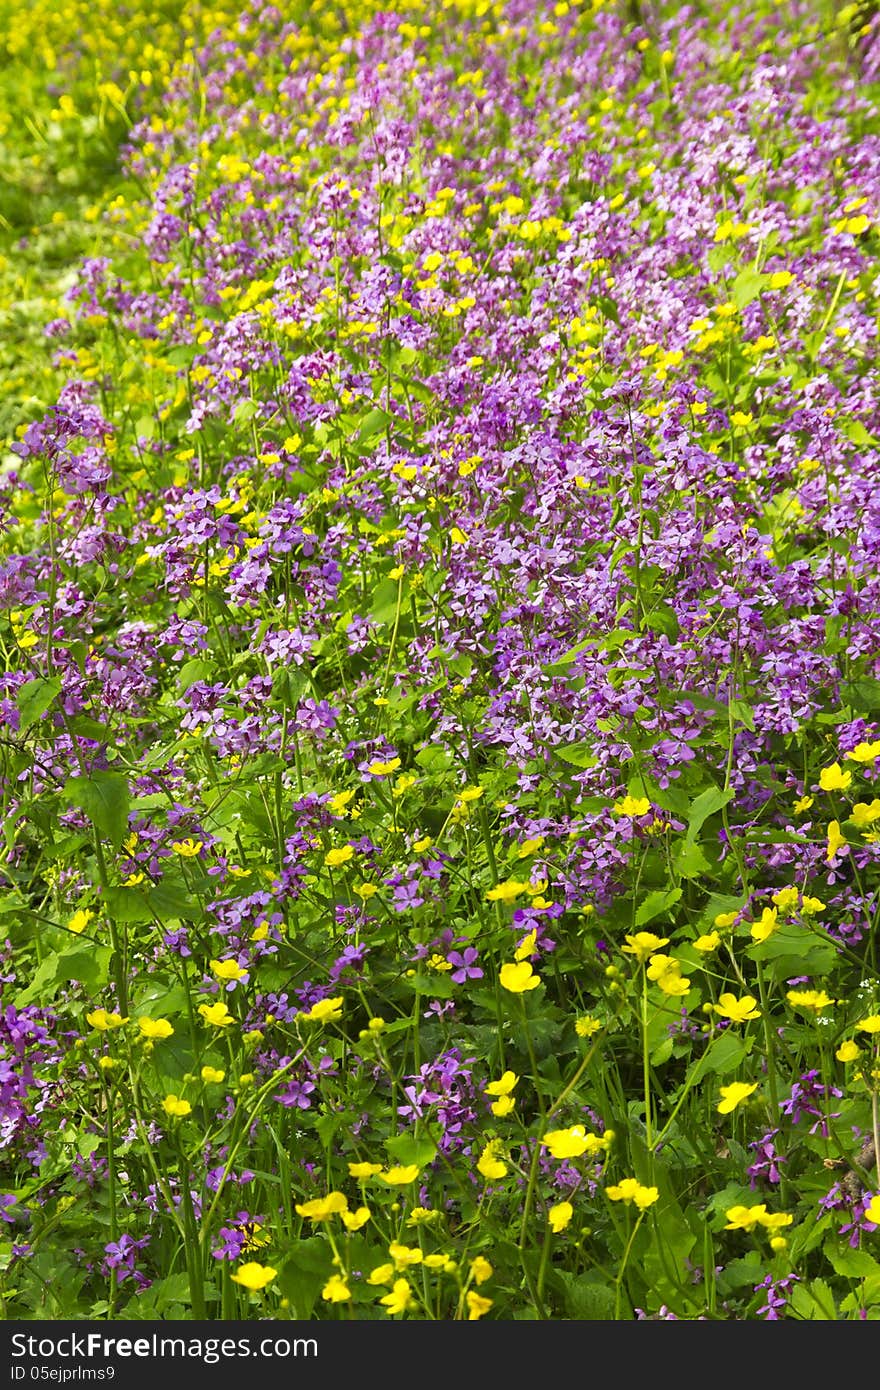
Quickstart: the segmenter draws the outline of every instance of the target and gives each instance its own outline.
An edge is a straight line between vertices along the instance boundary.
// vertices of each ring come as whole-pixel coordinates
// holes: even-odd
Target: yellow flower
[[[190,1115],[192,1111],[192,1107],[188,1101],[173,1094],[167,1094],[162,1103],[162,1108],[169,1117],[180,1118]]]
[[[101,1032],[121,1028],[129,1020],[116,1013],[100,1008],[86,1015],[86,1021],[94,1028]]]
[[[817,898],[804,895],[802,899],[801,904],[801,911],[802,915],[807,917],[819,914],[826,909],[826,904]]]
[[[875,1014],[867,1017],[860,1022],[858,1026],[861,1030],[872,1034],[880,1032],[880,1015]]]
[[[795,887],[791,886],[780,889],[772,895],[772,901],[776,906],[780,913],[786,914],[798,906],[799,898],[799,890]]]
[[[640,964],[644,963],[650,956],[669,943],[669,938],[659,938],[651,932],[640,932],[625,936],[625,944],[622,948],[623,953],[635,955]]]
[[[748,1207],[741,1205],[736,1205],[727,1210],[725,1214],[728,1223],[725,1229],[730,1230],[741,1230],[752,1231],[761,1221],[762,1216],[766,1214],[766,1205],[762,1203]]]
[[[870,803],[860,802],[855,804],[848,819],[859,829],[872,824],[880,817],[880,799],[876,798]]]
[[[627,795],[620,801],[614,803],[613,809],[615,814],[632,818],[642,816],[649,812],[651,805],[649,798],[638,798]]]
[[[714,927],[720,930],[725,930],[734,925],[739,912],[729,912],[716,915],[713,923]]]
[[[824,991],[808,990],[792,990],[787,992],[787,1000],[794,1008],[811,1009],[817,1013],[835,1003]]]
[[[172,1036],[175,1031],[170,1021],[163,1019],[154,1020],[147,1017],[141,1017],[138,1021],[139,1028],[143,1037],[150,1040],[161,1040]]]
[[[512,1095],[505,1095],[492,1102],[490,1108],[493,1114],[499,1117],[503,1117],[510,1113],[515,1108],[516,1102],[516,1098]]]
[[[470,1265],[470,1274],[476,1284],[480,1286],[492,1277],[494,1270],[490,1262],[483,1255],[478,1255],[471,1260]]]
[[[376,1175],[382,1171],[382,1165],[377,1163],[361,1162],[349,1162],[348,1167],[350,1176],[360,1180],[367,1179]]]
[[[512,901],[517,897],[527,892],[530,886],[529,882],[512,879],[509,879],[496,885],[485,894],[488,901],[499,901],[508,902]]]
[[[389,1284],[393,1279],[395,1271],[393,1263],[387,1263],[374,1268],[367,1278],[367,1282],[371,1285],[376,1285]]]
[[[872,742],[860,742],[850,751],[846,755],[847,759],[862,763],[874,762],[880,755],[880,740]]]
[[[574,1212],[572,1204],[566,1200],[549,1207],[548,1218],[551,1229],[555,1235],[566,1229],[572,1219]]]
[[[342,1220],[347,1230],[353,1232],[359,1230],[369,1221],[371,1214],[370,1210],[367,1206],[362,1206],[353,1212],[344,1210],[341,1214]]]
[[[847,1063],[854,1061],[861,1055],[861,1050],[854,1040],[845,1040],[840,1045],[836,1051],[835,1055],[838,1060],[842,1062]]]
[[[514,952],[514,959],[518,962],[529,958],[536,952],[537,932],[532,929],[523,939],[523,940]]]
[[[747,1084],[747,1083],[734,1082],[729,1085],[720,1087],[720,1093],[722,1098],[717,1107],[718,1113],[725,1114],[731,1113],[741,1103],[756,1090],[758,1083]]]
[[[591,1149],[591,1140],[594,1136],[587,1136],[585,1126],[577,1124],[566,1129],[561,1129],[548,1132],[541,1141],[542,1145],[548,1148],[551,1157],[558,1160],[579,1157]]]
[[[484,1095],[495,1097],[508,1097],[518,1083],[520,1077],[511,1070],[506,1070],[498,1081],[490,1082],[484,1089]]]
[[[194,841],[191,837],[184,840],[172,842],[171,848],[173,852],[182,857],[187,858],[198,856],[203,847],[203,842],[199,841]]]
[[[728,1223],[725,1230],[754,1230],[755,1226],[759,1225],[770,1231],[776,1231],[793,1223],[793,1215],[786,1213],[774,1213],[768,1212],[764,1203],[759,1203],[749,1207],[738,1205],[730,1208],[725,1213]]]
[[[418,1246],[410,1247],[397,1242],[392,1242],[389,1246],[389,1251],[397,1271],[401,1271],[415,1264],[423,1262],[423,1252]]]
[[[234,1024],[235,1020],[224,1001],[218,1001],[210,1005],[204,1004],[199,1006],[198,1012],[207,1024],[215,1027],[222,1028]]]
[[[659,953],[651,957],[647,969],[647,978],[658,984],[663,993],[673,996],[681,996],[687,993],[690,987],[690,979],[681,975],[681,964],[675,959]]]
[[[718,949],[721,944],[722,939],[718,932],[713,930],[712,932],[698,937],[694,942],[694,948],[704,954],[708,954]]]
[[[322,1298],[326,1301],[333,1303],[348,1301],[351,1297],[351,1292],[343,1276],[336,1274],[332,1274],[322,1289]]]
[[[773,1231],[778,1230],[792,1224],[794,1219],[792,1215],[788,1213],[772,1213],[768,1212],[759,1218],[761,1225],[766,1229]]]
[[[718,1003],[712,1006],[713,1010],[721,1016],[729,1019],[734,1022],[742,1022],[760,1017],[760,1010],[756,1008],[757,1001],[752,995],[746,995],[739,999],[732,993],[727,992],[720,994]]]
[[[390,1186],[400,1186],[409,1184],[416,1179],[420,1171],[419,1165],[415,1164],[394,1166],[378,1174],[380,1180]]]
[[[220,1084],[225,1078],[225,1071],[217,1069],[208,1065],[206,1065],[201,1068],[200,1076],[203,1083],[208,1084]]]
[[[506,1176],[508,1169],[507,1164],[501,1159],[500,1154],[503,1150],[503,1146],[500,1140],[491,1140],[484,1146],[477,1163],[477,1168],[481,1175],[488,1180],[500,1179]]]
[[[214,959],[210,961],[210,969],[217,978],[224,981],[237,981],[246,977],[247,972],[239,966],[235,960],[230,959],[222,961]]]
[[[333,997],[316,1002],[308,1012],[304,1012],[300,1016],[304,1021],[324,1023],[332,1022],[342,1018],[343,997]]]
[[[880,1194],[875,1194],[865,1209],[863,1214],[865,1219],[876,1226],[880,1227]]]
[[[379,1302],[388,1308],[389,1315],[394,1315],[405,1312],[410,1306],[413,1301],[412,1289],[406,1279],[400,1278],[394,1282],[391,1292],[383,1297]]]
[[[795,801],[793,808],[795,814],[801,814],[812,807],[813,803],[813,797],[806,795]]]
[[[386,761],[377,760],[368,765],[368,772],[374,776],[382,776],[389,775],[401,767],[401,758],[393,758]]]
[[[338,1191],[332,1191],[324,1197],[312,1199],[304,1203],[295,1205],[296,1213],[306,1219],[316,1222],[328,1220],[333,1216],[348,1210],[348,1202],[346,1196]]]
[[[78,909],[69,920],[67,926],[69,931],[77,935],[81,934],[90,921],[94,918],[95,914],[91,911],[86,909]]]
[[[655,1187],[648,1187],[641,1184],[634,1178],[625,1178],[618,1185],[606,1187],[606,1194],[611,1201],[633,1202],[642,1212],[658,1200],[660,1191]]]
[[[602,1025],[600,1021],[588,1015],[582,1015],[575,1020],[575,1031],[577,1035],[582,1038],[589,1038],[593,1036],[601,1030]]]
[[[338,867],[346,863],[352,859],[354,855],[354,848],[349,844],[340,847],[334,848],[327,852],[324,858],[324,866],[331,868]]]
[[[847,844],[846,837],[841,833],[839,821],[833,820],[828,824],[826,857],[826,861],[830,864],[835,857],[840,848]]]
[[[778,908],[763,908],[760,921],[752,925],[750,933],[754,941],[761,943],[765,941],[778,929]]]
[[[541,982],[539,976],[534,973],[531,964],[526,961],[516,963],[510,962],[503,964],[500,972],[499,979],[501,986],[510,992],[521,993],[535,989]]]
[[[465,1295],[465,1299],[468,1310],[468,1320],[477,1320],[486,1314],[491,1307],[493,1303],[492,1299],[480,1295],[473,1290],[469,1290]]]
[[[261,1290],[275,1279],[277,1272],[274,1268],[261,1265],[255,1262],[248,1262],[238,1268],[237,1272],[230,1276],[232,1281],[241,1285],[248,1290],[253,1292]]]
[[[819,785],[821,790],[829,792],[846,790],[852,782],[852,772],[842,770],[839,763],[835,762],[820,772]]]

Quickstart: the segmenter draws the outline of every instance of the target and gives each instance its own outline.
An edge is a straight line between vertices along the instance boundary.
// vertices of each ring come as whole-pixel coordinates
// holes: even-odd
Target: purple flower
[[[455,967],[452,972],[450,978],[456,983],[460,984],[464,983],[469,979],[478,979],[483,977],[484,971],[474,963],[478,960],[478,951],[473,946],[465,947],[464,952],[450,951],[447,957],[448,963]]]

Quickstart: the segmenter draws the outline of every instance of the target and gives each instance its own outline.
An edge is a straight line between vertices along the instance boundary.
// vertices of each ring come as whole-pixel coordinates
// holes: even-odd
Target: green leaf
[[[65,795],[70,803],[85,812],[99,834],[116,848],[120,848],[128,830],[129,794],[128,782],[122,773],[99,771],[89,777],[77,776],[69,778],[65,786]]]
[[[252,420],[256,416],[258,408],[256,403],[253,400],[247,399],[238,403],[233,413],[233,421],[236,425],[247,423]]]
[[[333,1253],[328,1241],[319,1236],[312,1236],[298,1242],[293,1246],[291,1258],[286,1262],[278,1278],[278,1283],[284,1295],[289,1299],[296,1317],[300,1319],[309,1319],[320,1291],[333,1271]]]
[[[395,1164],[406,1166],[415,1164],[421,1169],[434,1159],[437,1151],[437,1145],[434,1139],[429,1136],[417,1136],[406,1133],[386,1140],[385,1145]]]
[[[359,424],[356,434],[352,436],[352,442],[360,446],[368,443],[384,430],[392,421],[392,415],[380,408],[374,408],[363,417]]]
[[[590,1272],[574,1277],[562,1270],[566,1286],[566,1310],[569,1317],[576,1320],[589,1320],[604,1321],[613,1319],[615,1311],[615,1293],[611,1283],[599,1282],[599,1278]]]
[[[827,1282],[821,1279],[813,1279],[808,1285],[803,1283],[797,1284],[792,1289],[792,1307],[803,1318],[810,1320],[837,1320],[837,1310],[832,1292]]]
[[[635,926],[640,927],[653,920],[674,906],[682,896],[682,891],[679,887],[667,890],[660,889],[650,893],[638,909],[635,918]]]
[[[29,985],[15,999],[16,1007],[23,1007],[37,998],[41,1003],[51,998],[62,984],[77,981],[90,991],[98,990],[106,984],[111,953],[110,948],[89,946],[84,943],[77,943],[60,952],[53,952],[45,958],[37,969]]]
[[[21,729],[26,730],[41,717],[61,691],[62,681],[57,677],[48,678],[38,677],[20,686],[16,699],[20,717]]]
[[[689,843],[693,843],[706,820],[724,807],[733,799],[734,793],[732,789],[723,789],[712,786],[701,793],[694,800],[690,808],[686,838]]]
[[[727,1030],[711,1042],[705,1052],[689,1069],[686,1082],[689,1087],[696,1084],[708,1074],[727,1075],[738,1067],[749,1051],[749,1047],[739,1035],[732,1030]]]
[[[176,683],[179,690],[183,692],[196,682],[209,680],[215,670],[211,663],[202,658],[193,658],[185,663],[180,669],[177,675]]]
[[[858,1279],[880,1275],[880,1264],[867,1251],[840,1244],[830,1235],[823,1247],[823,1252],[836,1273],[844,1277]]]
[[[591,750],[595,747],[594,743],[581,742],[557,748],[553,751],[565,761],[580,769],[587,769],[597,766],[598,761]]]
[[[699,844],[685,840],[678,850],[674,860],[674,867],[677,874],[684,879],[697,879],[711,870],[711,865]]]
[[[737,308],[742,309],[755,300],[769,284],[770,276],[759,272],[748,266],[736,276],[731,287],[730,298]]]

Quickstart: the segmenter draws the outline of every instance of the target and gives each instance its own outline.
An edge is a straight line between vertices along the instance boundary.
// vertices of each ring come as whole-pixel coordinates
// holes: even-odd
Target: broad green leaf
[[[711,787],[700,793],[694,800],[689,811],[686,838],[690,843],[694,841],[705,821],[712,815],[719,811],[733,799],[734,793],[732,789],[723,789],[715,787]]]
[[[62,687],[61,679],[57,677],[48,678],[38,677],[21,686],[17,694],[16,701],[20,716],[21,730],[26,730],[42,716],[60,692]]]
[[[566,762],[580,769],[588,769],[596,766],[598,761],[592,750],[595,745],[591,743],[581,742],[561,747],[556,747],[554,751]]]
[[[296,1243],[278,1278],[278,1283],[284,1295],[289,1299],[296,1317],[300,1319],[309,1319],[320,1291],[333,1271],[333,1251],[328,1241],[320,1236],[311,1236]]]
[[[65,794],[69,802],[85,812],[100,835],[118,849],[128,832],[129,790],[127,781],[123,774],[107,771],[97,771],[89,777],[77,776],[69,778],[65,786]]]
[[[437,1151],[437,1145],[434,1139],[429,1136],[417,1136],[409,1134],[402,1134],[385,1141],[385,1146],[396,1165],[408,1166],[415,1164],[421,1169],[432,1161]]]
[[[656,890],[648,895],[637,911],[635,917],[635,923],[637,927],[641,927],[672,908],[681,898],[683,891],[679,888]]]

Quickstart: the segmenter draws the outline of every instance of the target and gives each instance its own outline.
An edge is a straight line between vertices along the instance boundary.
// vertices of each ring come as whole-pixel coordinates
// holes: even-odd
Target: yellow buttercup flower
[[[86,1015],[86,1020],[91,1026],[99,1031],[108,1031],[122,1027],[128,1020],[116,1012],[109,1012],[102,1007]]]
[[[203,848],[203,842],[188,838],[184,840],[172,842],[171,848],[173,852],[181,857],[188,858],[197,856]]]
[[[477,1162],[477,1168],[481,1175],[488,1180],[496,1180],[505,1177],[508,1171],[507,1165],[500,1156],[503,1151],[503,1146],[499,1140],[490,1140],[483,1149]]]
[[[841,769],[840,764],[836,762],[820,772],[819,785],[821,790],[829,792],[846,790],[852,782],[852,773]]]
[[[618,1185],[606,1187],[606,1196],[613,1201],[623,1201],[627,1203],[634,1203],[640,1211],[645,1210],[659,1199],[659,1190],[653,1186],[644,1186],[633,1177],[623,1179]]]
[[[641,965],[653,954],[669,943],[669,938],[659,938],[654,933],[640,931],[634,934],[628,934],[625,938],[625,944],[622,948],[623,953],[634,955]]]
[[[531,964],[525,960],[520,962],[508,962],[502,966],[499,976],[499,981],[502,987],[510,992],[521,993],[529,991],[537,987],[541,982],[539,976],[534,973]]]
[[[322,1299],[334,1303],[348,1301],[351,1297],[351,1291],[343,1276],[336,1274],[332,1274],[322,1289]]]
[[[316,1222],[329,1220],[333,1216],[348,1210],[348,1202],[346,1196],[338,1191],[332,1191],[323,1197],[312,1199],[304,1203],[296,1204],[295,1209],[298,1215],[306,1219]]]
[[[146,1039],[152,1041],[165,1039],[173,1035],[174,1031],[173,1025],[167,1020],[163,1019],[154,1020],[147,1017],[142,1017],[137,1021],[141,1035]]]
[[[741,1103],[757,1090],[758,1083],[746,1083],[734,1082],[729,1085],[720,1087],[721,1100],[717,1106],[718,1113],[723,1114],[731,1113]]]
[[[747,995],[738,999],[734,994],[726,992],[719,995],[719,1002],[712,1006],[713,1010],[721,1016],[735,1022],[743,1022],[760,1017],[760,1010],[756,1007],[757,1001],[753,996]]]
[[[176,1118],[182,1118],[191,1114],[192,1109],[191,1105],[188,1101],[173,1094],[167,1094],[162,1103],[162,1108],[169,1117]]]
[[[241,1285],[249,1291],[254,1292],[262,1290],[276,1278],[277,1272],[274,1268],[261,1265],[255,1262],[247,1262],[239,1267],[236,1272],[230,1276],[232,1281]]]
[[[304,1021],[326,1023],[336,1021],[342,1017],[342,1011],[343,1001],[342,997],[334,997],[318,1001],[307,1011],[299,1015]]]
[[[207,1024],[214,1027],[222,1028],[230,1026],[236,1022],[224,1001],[218,1001],[210,1005],[204,1004],[199,1006],[198,1012]]]
[[[567,1201],[563,1201],[550,1207],[548,1214],[548,1220],[553,1233],[558,1234],[565,1230],[571,1221],[574,1213],[573,1205]]]

